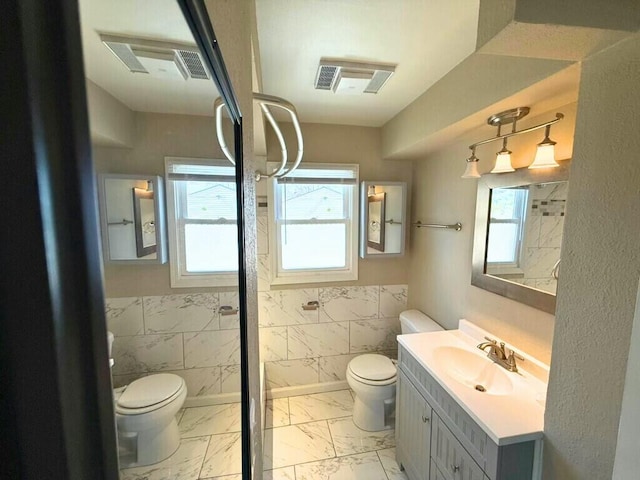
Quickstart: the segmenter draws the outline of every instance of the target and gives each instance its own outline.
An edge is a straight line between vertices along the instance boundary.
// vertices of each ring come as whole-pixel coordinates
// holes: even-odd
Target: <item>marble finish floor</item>
[[[408,480],[395,461],[394,431],[368,432],[359,429],[352,421],[353,396],[350,389],[332,392],[275,399],[267,401],[264,453],[264,480]],[[182,438],[181,445],[174,455],[158,464],[121,470],[120,480],[241,480],[240,407],[238,403],[211,406],[187,408],[178,414],[179,426]]]

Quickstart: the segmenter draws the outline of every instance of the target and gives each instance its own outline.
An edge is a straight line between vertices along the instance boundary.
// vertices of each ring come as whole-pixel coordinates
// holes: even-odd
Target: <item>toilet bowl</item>
[[[364,354],[356,357],[348,363],[346,375],[347,381],[355,396],[353,414],[353,422],[361,429],[367,431],[378,431],[394,427],[396,382],[397,376],[396,362],[383,355],[377,354]],[[417,310],[410,310],[400,313],[401,334],[419,333],[444,330],[428,316]]]
[[[140,378],[123,387],[114,389],[114,406],[117,431],[119,464],[121,468],[150,465],[166,459],[176,451],[180,444],[180,434],[175,416],[183,405],[187,395],[187,389],[184,381],[179,375],[162,373]],[[114,366],[112,355],[114,336],[112,332],[107,332],[109,359],[110,368]]]
[[[187,395],[187,389],[184,381],[180,376],[172,374],[153,374],[134,381],[123,389],[117,389],[114,398],[121,468],[154,464],[167,458],[179,448],[180,436],[176,419],[176,415],[184,403]]]
[[[395,364],[387,356],[376,354],[360,355],[349,362],[346,375],[348,384],[355,393],[353,416],[354,423],[363,430],[370,431],[378,431],[393,427],[393,416],[395,404],[396,379],[397,373]]]

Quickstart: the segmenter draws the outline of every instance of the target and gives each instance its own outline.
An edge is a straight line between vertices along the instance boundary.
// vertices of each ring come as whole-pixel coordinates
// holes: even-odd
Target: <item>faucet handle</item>
[[[485,339],[490,342],[494,344],[497,344],[497,340],[489,337],[488,336],[484,336]]]
[[[510,349],[510,352],[509,357],[513,357],[521,361],[525,361],[525,358],[519,354],[514,351],[515,350]]]

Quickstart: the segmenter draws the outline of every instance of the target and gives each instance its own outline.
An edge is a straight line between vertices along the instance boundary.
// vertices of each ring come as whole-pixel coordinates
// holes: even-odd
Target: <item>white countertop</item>
[[[464,385],[449,375],[441,363],[435,357],[433,352],[437,347],[448,346],[463,348],[486,358],[486,354],[476,348],[479,340],[461,330],[446,331],[404,335],[398,336],[398,341],[459,404],[498,446],[539,439],[543,437],[544,415],[544,404],[546,396],[546,382],[527,372],[526,365],[530,360],[534,364],[545,366],[525,355],[526,361],[519,365],[519,373],[505,371],[513,383],[513,391],[506,395],[493,395],[477,391]]]

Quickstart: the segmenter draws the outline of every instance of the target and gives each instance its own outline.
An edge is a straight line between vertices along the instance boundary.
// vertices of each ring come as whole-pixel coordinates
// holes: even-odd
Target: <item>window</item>
[[[271,179],[269,193],[270,217],[275,220],[270,235],[272,257],[271,261],[272,283],[277,284],[351,280],[357,279],[357,259],[358,165],[313,164],[307,163],[285,178]]]
[[[167,207],[170,254],[171,287],[223,286],[237,284],[238,254],[238,243],[235,177],[235,167],[224,161],[220,161],[171,157],[165,157],[168,209]]]
[[[494,188],[491,194],[491,208],[489,226],[489,238],[487,254],[487,263],[495,267],[505,267],[520,268],[520,256],[528,197],[528,190],[517,188]]]

